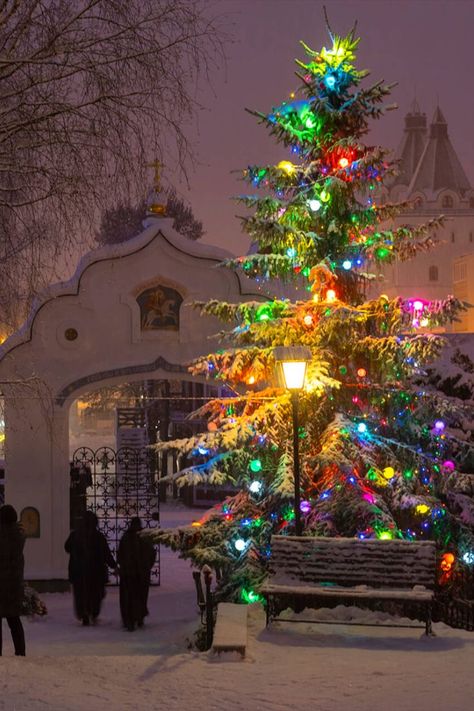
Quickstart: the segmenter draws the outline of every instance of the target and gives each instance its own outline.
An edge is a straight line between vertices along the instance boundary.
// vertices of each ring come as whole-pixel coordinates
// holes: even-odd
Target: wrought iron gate
[[[99,529],[104,534],[115,558],[120,539],[131,518],[139,516],[142,521],[143,528],[153,528],[159,526],[158,468],[155,454],[150,449],[123,448],[116,451],[108,447],[102,447],[94,451],[87,447],[81,447],[74,452],[72,460],[71,477],[71,527],[75,525],[74,519],[80,516],[83,510],[92,510],[98,517]],[[156,546],[157,558],[151,573],[151,585],[160,585],[160,565],[159,546]],[[111,576],[111,584],[118,584],[117,576]]]

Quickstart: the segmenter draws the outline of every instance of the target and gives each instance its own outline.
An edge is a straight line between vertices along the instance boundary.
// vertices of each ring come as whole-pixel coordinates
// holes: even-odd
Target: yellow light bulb
[[[249,377],[248,382],[249,385],[253,385],[255,382],[255,378],[253,375]]]
[[[303,320],[305,325],[310,326],[313,322],[313,317],[309,314],[307,314],[304,318]]]
[[[384,478],[389,479],[393,478],[395,474],[395,471],[393,467],[387,467],[383,469],[382,473],[384,477]]]
[[[283,160],[278,163],[277,168],[278,168],[283,171],[288,175],[290,175],[294,174],[295,170],[295,165],[289,161],[285,160]]]
[[[420,514],[424,514],[429,512],[430,508],[428,505],[424,504],[419,504],[418,506],[417,504],[415,511]]]
[[[336,299],[337,298],[336,293],[334,289],[328,289],[326,293],[326,301],[329,302],[334,302]]]

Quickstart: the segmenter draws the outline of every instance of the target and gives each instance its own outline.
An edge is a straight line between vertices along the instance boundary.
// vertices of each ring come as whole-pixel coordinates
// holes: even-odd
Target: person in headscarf
[[[70,556],[68,571],[73,590],[75,612],[78,619],[85,625],[94,624],[98,618],[105,593],[105,586],[108,580],[108,567],[115,571],[117,567],[105,537],[97,528],[98,522],[97,516],[91,511],[86,511],[79,526],[71,532],[64,546],[66,551]]]
[[[25,538],[21,529],[17,522],[17,514],[12,505],[2,505],[0,509],[0,656],[2,652],[2,619],[5,618],[10,629],[16,656],[25,656],[25,638],[24,631],[20,616],[23,612],[24,584],[24,560],[23,551]]]
[[[128,528],[122,536],[118,550],[118,561],[120,573],[120,607],[123,624],[129,631],[133,631],[136,627],[143,627],[144,619],[148,614],[147,606],[150,581],[150,575],[156,556],[155,549],[152,541],[145,536],[139,535],[142,528],[141,519],[134,516],[131,520]]]

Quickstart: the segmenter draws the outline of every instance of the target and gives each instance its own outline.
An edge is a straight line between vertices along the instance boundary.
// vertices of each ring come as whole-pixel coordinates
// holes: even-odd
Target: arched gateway
[[[251,282],[227,269],[215,269],[216,264],[229,255],[221,249],[185,239],[172,229],[170,218],[149,218],[144,232],[133,240],[90,252],[81,261],[75,275],[70,281],[52,286],[37,305],[26,325],[0,348],[0,380],[5,394],[6,460],[5,499],[19,510],[34,506],[41,523],[39,537],[28,538],[26,548],[26,576],[30,579],[65,579],[66,565],[63,544],[69,529],[69,406],[80,394],[95,387],[151,378],[191,379],[184,364],[212,349],[207,338],[220,328],[215,319],[200,316],[190,305],[193,301],[214,298],[236,302],[253,294],[258,299]]]

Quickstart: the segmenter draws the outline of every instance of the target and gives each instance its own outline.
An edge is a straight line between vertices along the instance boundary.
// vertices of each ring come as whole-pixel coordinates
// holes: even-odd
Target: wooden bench
[[[212,647],[213,651],[217,653],[225,651],[237,651],[243,656],[245,656],[247,641],[247,623],[248,609],[247,605],[234,604],[230,603],[219,603],[217,610],[217,614]]]
[[[368,608],[403,611],[403,616],[424,621],[427,635],[432,634],[431,614],[436,578],[436,550],[434,541],[419,542],[400,540],[281,536],[272,536],[271,542],[270,575],[260,590],[266,600],[267,625],[288,607],[297,613],[307,608],[333,607],[338,604],[351,605]]]

